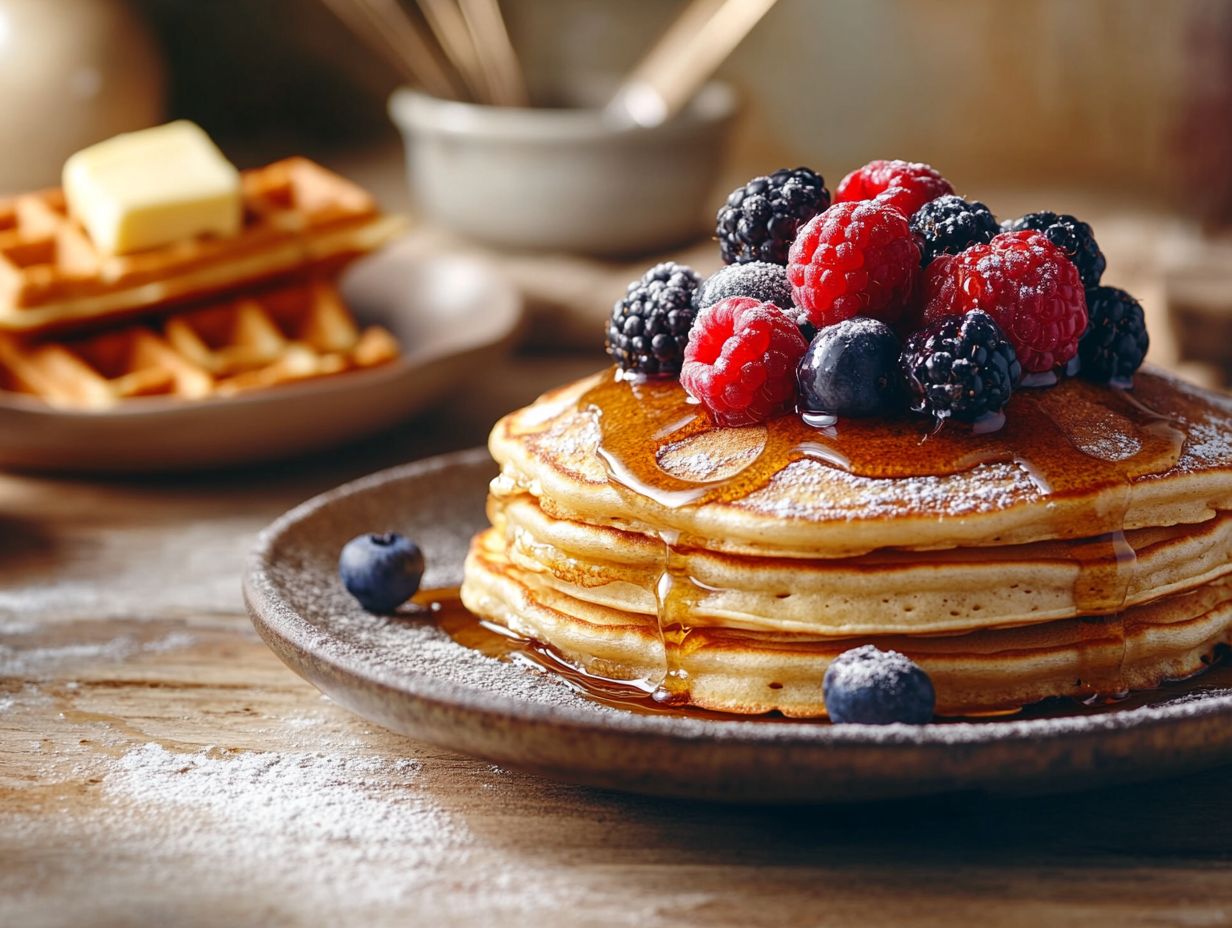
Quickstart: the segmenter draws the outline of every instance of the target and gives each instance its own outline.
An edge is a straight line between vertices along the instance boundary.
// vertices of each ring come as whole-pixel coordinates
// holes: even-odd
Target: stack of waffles
[[[199,237],[124,255],[109,255],[95,246],[79,221],[70,214],[61,189],[30,193],[0,202],[0,389],[31,395],[57,407],[104,410],[135,396],[166,396],[188,400],[227,395],[384,364],[398,356],[397,342],[382,328],[361,329],[338,294],[334,277],[349,261],[384,244],[401,230],[400,219],[382,214],[366,191],[305,158],[291,158],[242,174],[243,224],[238,236]]]

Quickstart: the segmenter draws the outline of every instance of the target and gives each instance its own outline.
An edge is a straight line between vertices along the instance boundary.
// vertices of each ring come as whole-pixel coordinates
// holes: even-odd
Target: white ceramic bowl
[[[644,253],[686,241],[705,232],[718,206],[714,189],[737,104],[735,93],[727,84],[712,82],[678,117],[653,128],[621,124],[604,116],[600,108],[506,108],[446,101],[407,89],[396,90],[389,102],[390,115],[404,135],[410,186],[415,203],[424,216],[468,237],[496,246],[612,256]],[[597,104],[605,98],[601,93],[589,93],[586,100]]]

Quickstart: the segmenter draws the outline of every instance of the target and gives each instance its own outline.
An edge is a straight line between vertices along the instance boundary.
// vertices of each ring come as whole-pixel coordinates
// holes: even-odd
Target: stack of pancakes
[[[403,228],[400,218],[383,215],[371,197],[357,186],[305,158],[291,158],[242,173],[243,225],[236,237],[203,236],[129,254],[108,255],[95,246],[57,188],[0,200],[0,389],[30,394],[56,406],[101,409],[133,397],[157,395],[193,399],[266,387],[386,363],[399,355],[391,334],[377,328],[361,331],[337,291],[333,278],[347,262],[384,244]]]
[[[914,418],[842,422],[830,429],[812,429],[793,415],[739,430],[715,427],[676,383],[630,383],[607,371],[554,391],[497,423],[489,445],[502,469],[489,496],[490,528],[475,538],[461,595],[472,612],[552,651],[583,674],[643,690],[663,703],[738,713],[780,712],[793,717],[824,716],[820,683],[831,658],[865,642],[907,653],[931,675],[942,715],[1009,710],[1051,696],[1109,697],[1197,673],[1232,639],[1232,400],[1145,369],[1130,392],[1069,379],[1053,389],[1015,394],[1002,432],[984,436],[953,427],[934,433]]]

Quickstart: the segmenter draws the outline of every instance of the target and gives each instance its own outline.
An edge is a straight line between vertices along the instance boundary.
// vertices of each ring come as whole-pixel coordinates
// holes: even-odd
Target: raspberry
[[[691,268],[670,261],[651,267],[640,279],[629,284],[626,295],[615,304],[609,318],[606,339],[606,350],[616,364],[623,370],[652,377],[673,375],[679,371],[690,328],[696,315],[693,305],[700,278]]]
[[[788,251],[800,226],[830,205],[830,195],[821,176],[805,167],[793,169],[780,169],[768,177],[761,176],[754,178],[732,192],[716,215],[716,235],[719,241],[722,258],[725,264],[763,261],[781,265],[786,263]]]
[[[1002,224],[1002,229],[1007,232],[1033,230],[1041,233],[1064,252],[1077,268],[1086,288],[1091,289],[1098,286],[1106,265],[1106,259],[1095,239],[1090,225],[1071,215],[1044,211],[1027,214],[1017,220],[1007,221]]]
[[[962,315],[973,309],[982,309],[994,318],[1016,350],[1024,371],[1031,373],[1048,371],[1067,363],[1077,352],[1079,340],[1088,325],[1084,290],[1077,270],[1062,251],[1036,231],[1000,233],[986,245],[975,245],[955,256],[942,256],[930,264],[924,275],[925,322],[934,322],[948,315]]]
[[[874,160],[847,175],[838,186],[834,199],[835,203],[867,200],[875,198],[897,209],[909,218],[926,203],[941,196],[954,193],[952,186],[942,175],[929,165],[898,160]]]
[[[985,244],[1000,231],[997,220],[985,205],[977,201],[969,202],[955,195],[945,195],[929,202],[916,211],[909,223],[921,247],[922,265],[926,266],[941,254],[956,254],[975,244]]]
[[[791,249],[787,271],[795,304],[816,327],[826,326],[860,314],[892,323],[903,315],[912,297],[918,277],[920,254],[905,217],[897,210],[877,201],[835,204],[803,227]]]
[[[1125,291],[1114,287],[1102,286],[1087,291],[1087,302],[1089,314],[1089,328],[1080,341],[1081,374],[1085,378],[1099,382],[1111,382],[1118,385],[1127,385],[1144,359],[1149,347],[1149,339],[1143,309],[1137,300]]]
[[[1000,412],[1021,378],[1021,369],[1015,350],[991,316],[977,309],[961,316],[946,316],[913,334],[904,347],[901,364],[913,411],[928,413],[939,419],[950,417],[962,421],[973,421],[987,414]]]
[[[808,346],[794,322],[774,305],[746,297],[731,297],[700,311],[690,334],[680,380],[686,391],[708,409],[721,426],[739,426],[762,422],[789,408],[795,400],[796,365]]]

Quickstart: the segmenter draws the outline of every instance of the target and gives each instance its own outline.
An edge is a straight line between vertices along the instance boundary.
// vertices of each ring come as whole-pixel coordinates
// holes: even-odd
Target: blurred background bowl
[[[604,116],[601,107],[616,82],[575,82],[560,107],[510,108],[446,101],[404,88],[393,93],[388,108],[405,141],[408,176],[413,201],[422,215],[456,232],[491,245],[519,249],[556,250],[603,256],[639,254],[684,242],[702,235],[714,214],[713,193],[738,102],[730,85],[712,81],[678,117],[653,128],[624,125]]]

